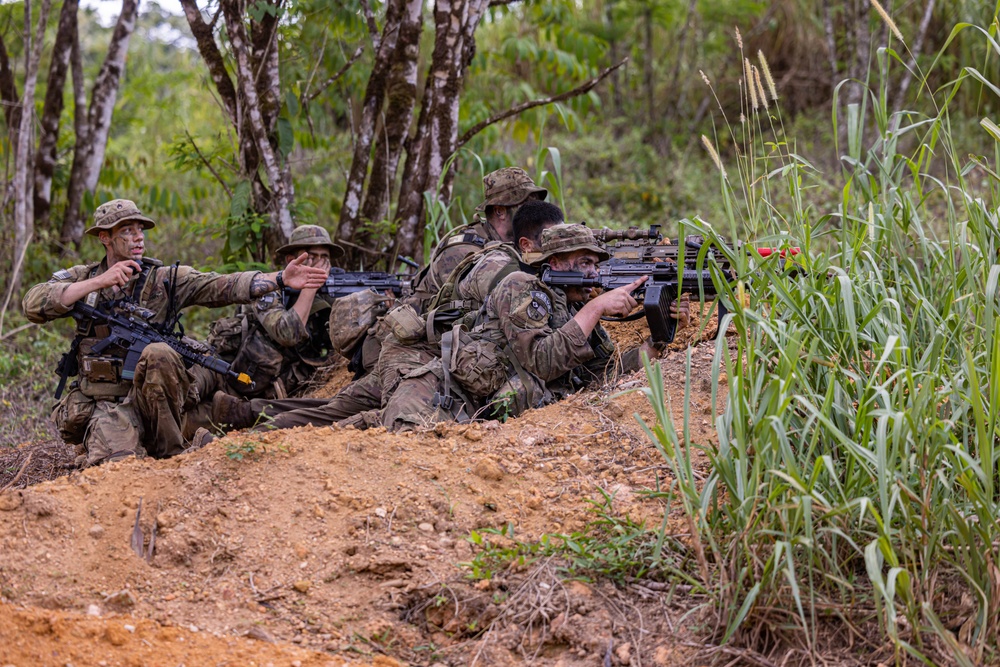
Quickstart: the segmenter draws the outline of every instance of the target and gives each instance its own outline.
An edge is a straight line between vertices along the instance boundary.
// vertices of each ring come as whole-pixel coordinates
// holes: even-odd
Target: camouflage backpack
[[[240,306],[234,316],[227,317],[217,321],[211,325],[208,343],[217,350],[218,354],[235,368],[250,375],[254,381],[253,389],[235,382],[229,381],[229,387],[240,395],[249,397],[260,395],[273,385],[280,375],[285,360],[283,353],[271,343],[261,329],[259,321]]]

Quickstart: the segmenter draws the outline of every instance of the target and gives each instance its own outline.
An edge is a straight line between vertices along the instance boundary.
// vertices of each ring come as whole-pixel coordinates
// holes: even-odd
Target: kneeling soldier
[[[37,324],[68,316],[78,300],[94,307],[124,299],[150,312],[149,323],[171,328],[183,308],[193,305],[216,307],[248,302],[286,286],[298,289],[316,289],[324,284],[328,271],[304,265],[308,257],[304,252],[282,271],[266,274],[256,271],[228,274],[202,273],[181,264],[165,267],[157,260],[145,258],[144,232],[156,225],[130,201],[119,199],[98,206],[94,224],[86,233],[101,240],[107,256],[100,262],[57,271],[48,282],[33,286],[24,297],[23,308],[28,320]],[[65,442],[85,447],[86,455],[79,463],[93,465],[112,459],[147,453],[161,459],[184,451],[184,414],[219,386],[219,376],[201,367],[186,368],[179,354],[163,342],[150,344],[142,351],[131,380],[120,376],[124,355],[114,344],[97,357],[90,353],[104,333],[99,321],[78,322],[76,347],[81,377],[55,407],[52,415]]]

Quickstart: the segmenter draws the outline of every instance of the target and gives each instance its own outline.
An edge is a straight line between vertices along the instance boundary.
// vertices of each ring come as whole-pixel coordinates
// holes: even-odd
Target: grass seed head
[[[898,39],[905,44],[903,37],[896,24],[878,1],[879,0],[870,0],[873,7],[887,25]]]
[[[711,87],[711,83],[709,79],[705,73],[701,70],[699,70],[699,73],[706,86]]]
[[[762,51],[758,50],[758,55],[764,80],[766,83],[772,100],[777,100],[778,98],[775,84],[766,59]]]
[[[727,178],[727,173],[714,146],[707,136],[701,134],[701,140],[708,153],[713,162],[719,170],[723,177],[723,178]]]
[[[751,103],[752,109],[757,110],[759,106],[756,87],[754,82],[753,71],[752,67],[748,58],[744,58],[744,79]]]
[[[738,27],[735,27],[735,35],[738,48],[742,51],[743,49],[743,43],[741,34]]]
[[[756,66],[753,67],[754,80],[755,86],[759,95],[760,101],[765,110],[769,108],[769,105],[765,91],[762,85],[760,72]]]

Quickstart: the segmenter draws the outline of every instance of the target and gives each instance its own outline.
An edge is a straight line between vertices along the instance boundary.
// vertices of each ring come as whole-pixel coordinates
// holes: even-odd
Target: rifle
[[[407,296],[412,293],[412,282],[408,275],[397,275],[381,272],[349,272],[336,268],[332,268],[324,285],[318,290],[318,294],[335,299],[347,296],[351,294],[370,289],[383,293],[391,290],[396,297]],[[286,308],[301,291],[287,288],[283,291]]]
[[[646,263],[677,262],[680,255],[680,247],[678,243],[662,244],[663,237],[659,231],[660,225],[652,224],[647,231],[633,226],[625,230],[616,230],[604,228],[594,230],[595,237],[605,248],[612,258]],[[698,259],[705,243],[703,237],[696,235],[686,236],[684,243],[684,255],[685,265],[689,268],[698,268]],[[779,253],[782,259],[799,254],[801,250],[797,247],[782,249],[767,247],[757,247],[756,250],[763,259]],[[713,262],[726,272],[731,268],[726,256],[714,248],[710,247],[705,250],[705,261]],[[737,245],[748,252],[750,247]]]
[[[110,329],[110,334],[91,349],[91,353],[99,355],[113,345],[126,350],[121,377],[126,380],[132,380],[142,351],[151,343],[166,343],[188,364],[197,364],[253,388],[255,384],[248,374],[234,372],[229,363],[198,350],[200,344],[177,333],[164,333],[148,321],[154,316],[154,312],[131,303],[116,303],[113,307],[105,309],[88,305],[80,300],[74,304],[71,314],[77,320],[95,320],[106,324]],[[116,309],[125,311],[128,315],[112,312]],[[211,348],[204,346],[206,352],[212,352]]]
[[[646,316],[653,341],[668,343],[673,340],[676,329],[676,319],[670,315],[670,307],[680,293],[702,293],[706,299],[716,298],[717,294],[710,270],[688,268],[687,264],[679,270],[677,263],[663,262],[648,262],[614,257],[599,265],[597,277],[589,277],[580,271],[554,271],[548,266],[544,266],[541,281],[552,287],[598,287],[604,290],[610,290],[630,284],[643,275],[650,277],[633,295],[643,303],[643,310],[623,318],[603,318],[610,321],[629,321]],[[728,312],[723,303],[718,300],[719,320]],[[731,278],[731,272],[725,268],[722,275]]]

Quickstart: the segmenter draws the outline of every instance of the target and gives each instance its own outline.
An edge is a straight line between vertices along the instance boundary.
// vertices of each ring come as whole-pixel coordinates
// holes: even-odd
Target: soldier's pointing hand
[[[329,271],[318,267],[311,267],[306,263],[310,256],[304,252],[288,263],[282,272],[282,280],[287,287],[294,289],[318,289],[325,284]]]

